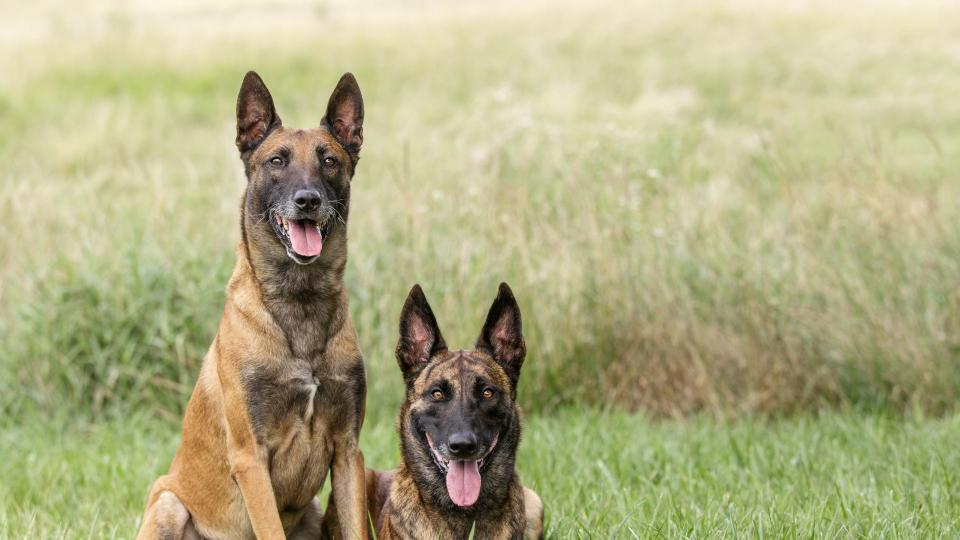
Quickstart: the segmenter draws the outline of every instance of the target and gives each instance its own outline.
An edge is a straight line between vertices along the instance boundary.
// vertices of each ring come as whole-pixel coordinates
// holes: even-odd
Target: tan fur
[[[523,487],[524,499],[524,506],[526,519],[525,538],[530,539],[538,539],[544,536],[543,524],[544,508],[541,500],[537,493],[527,487]]]
[[[168,473],[154,482],[138,538],[187,537],[184,531],[187,519],[192,517],[192,525],[204,538],[282,538],[309,531],[319,534],[320,514],[312,493],[306,507],[279,511],[277,501],[292,501],[301,496],[305,460],[314,467],[310,474],[324,474],[333,465],[334,490],[345,507],[364,505],[363,465],[353,426],[339,425],[328,411],[313,410],[310,418],[299,418],[280,429],[272,440],[256,441],[240,383],[243,371],[297,368],[281,330],[277,327],[261,301],[258,284],[250,268],[244,244],[237,247],[237,263],[227,289],[227,301],[217,335],[204,360],[201,373],[185,414],[182,441]],[[330,367],[330,378],[349,377],[346,362],[360,357],[353,326],[346,315],[338,331],[332,335],[321,360]],[[347,512],[351,526],[361,538],[367,535],[363,512]],[[341,304],[346,312],[345,294]]]
[[[543,505],[539,496],[531,489],[523,486],[515,475],[501,488],[509,494],[504,504],[476,521],[465,516],[433,507],[425,502],[409,468],[408,461],[412,456],[402,452],[402,460],[397,470],[385,472],[366,470],[366,484],[369,516],[373,526],[370,537],[380,540],[408,540],[433,538],[462,539],[472,538],[486,540],[518,540],[513,530],[522,530],[522,537],[528,539],[543,538]],[[421,406],[415,399],[440,378],[447,378],[456,386],[465,371],[481,373],[509,390],[512,386],[508,377],[486,354],[475,351],[448,351],[440,354],[407,391],[407,401],[400,415],[401,424],[409,413]],[[325,520],[329,520],[336,514],[335,503],[331,500]],[[398,431],[401,438],[406,436],[401,425]],[[520,528],[514,526],[518,520],[522,523]],[[518,420],[522,417],[518,409]]]
[[[522,413],[516,402],[516,386],[526,352],[519,306],[508,284],[502,282],[473,350],[449,350],[421,286],[413,285],[401,311],[396,356],[407,390],[397,421],[402,463],[394,473],[367,472],[367,488],[371,515],[379,539],[411,540],[425,538],[500,540],[543,537],[543,505],[538,495],[522,485],[515,469],[516,452],[522,436]],[[454,461],[470,462],[480,476],[480,485],[459,491],[451,485]]]
[[[513,515],[523,515],[528,521],[526,528],[525,538],[537,539],[542,537],[542,512],[536,513],[534,507],[527,513],[524,508],[525,491],[529,491],[538,502],[539,496],[516,482],[507,487],[510,495],[507,506],[496,516],[486,516],[486,520],[475,522],[469,519],[459,519],[423,504],[417,486],[402,463],[393,476],[389,486],[389,497],[376,521],[378,525],[377,540],[408,540],[426,538],[464,539],[471,538],[487,540],[516,540],[511,532],[509,517]],[[379,490],[384,488],[378,484],[375,489]]]
[[[157,479],[151,490],[138,538],[315,538],[321,533],[322,519],[316,495],[330,471],[341,538],[364,538],[367,532],[363,457],[357,444],[364,414],[366,384],[362,358],[349,312],[343,278],[347,255],[346,232],[350,185],[362,140],[363,100],[353,75],[344,73],[332,94],[320,128],[290,129],[283,127],[266,86],[257,74],[249,71],[244,78],[237,101],[237,146],[249,180],[241,208],[241,238],[218,332],[209,349],[184,416],[182,440],[167,474]],[[311,220],[301,226],[318,228],[323,249],[307,257],[291,252],[290,235],[279,228],[282,220]]]

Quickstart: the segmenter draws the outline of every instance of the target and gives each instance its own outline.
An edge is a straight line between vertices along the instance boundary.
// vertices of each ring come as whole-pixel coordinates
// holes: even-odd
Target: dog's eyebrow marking
[[[422,376],[425,382],[429,382],[430,378],[430,374],[432,373],[433,369],[436,365],[435,363],[431,363],[429,364],[428,364]]]
[[[429,386],[433,371],[440,366],[451,362],[459,358],[459,356],[453,356],[440,360],[429,361],[421,373],[418,377],[418,380],[422,380],[424,384]]]
[[[430,361],[424,369],[421,376],[424,382],[426,383],[430,382],[433,370],[440,365],[447,363],[450,359],[442,360]]]

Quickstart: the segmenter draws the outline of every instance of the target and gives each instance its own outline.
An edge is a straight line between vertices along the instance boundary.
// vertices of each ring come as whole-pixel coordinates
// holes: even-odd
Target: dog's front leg
[[[245,453],[234,455],[231,460],[231,474],[239,487],[247,510],[253,531],[259,540],[270,539],[283,540],[285,536],[277,507],[274,493],[268,470],[258,457]]]
[[[335,448],[332,470],[332,494],[336,505],[337,519],[340,526],[340,531],[334,531],[338,538],[345,540],[364,540],[368,539],[366,509],[365,472],[363,455],[356,440],[342,442]]]
[[[230,473],[240,489],[253,531],[259,540],[285,540],[285,535],[279,513],[267,463],[266,452],[256,440],[238,381],[232,371],[224,370],[220,373],[227,430],[227,456],[230,468]]]

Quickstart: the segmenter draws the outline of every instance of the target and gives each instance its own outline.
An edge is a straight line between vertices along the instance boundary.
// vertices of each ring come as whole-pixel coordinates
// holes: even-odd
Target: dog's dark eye
[[[484,390],[483,390],[482,394],[483,398],[487,400],[492,399],[494,395],[494,391],[492,389],[488,388]]]
[[[284,159],[278,156],[277,156],[270,158],[269,163],[274,166],[282,166],[284,163]]]
[[[328,167],[333,167],[337,164],[337,160],[335,158],[331,157],[327,157],[323,159],[323,164]]]
[[[431,392],[431,394],[432,398],[436,401],[440,401],[444,399],[444,394],[441,390],[437,389],[436,389]]]

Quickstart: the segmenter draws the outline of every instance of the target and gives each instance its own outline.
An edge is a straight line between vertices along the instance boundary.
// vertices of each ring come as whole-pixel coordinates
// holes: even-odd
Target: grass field
[[[365,143],[353,188],[347,280],[371,389],[363,443],[370,463],[385,468],[396,460],[392,421],[403,389],[392,355],[400,303],[414,281],[423,285],[451,346],[471,345],[500,280],[510,282],[523,310],[528,349],[519,398],[529,416],[520,469],[546,500],[553,537],[896,537],[957,536],[960,350],[960,5],[932,0],[916,2],[605,2],[369,3],[140,0],[120,6],[82,0],[66,11],[50,2],[0,3],[0,337],[0,537],[130,537],[150,481],[171,459],[180,416],[217,323],[233,258],[243,173],[233,142],[235,97],[244,71],[255,69],[266,79],[286,126],[318,124],[331,87],[344,70],[356,73],[366,100]]]
[[[568,410],[546,417],[529,417],[518,464],[524,481],[539,491],[547,504],[548,538],[952,538],[960,534],[960,452],[960,417],[931,420],[895,420],[881,416],[839,414],[774,421],[741,420],[722,424],[708,418],[666,423],[620,413],[601,414]],[[130,418],[93,425],[77,426],[62,416],[44,424],[19,426],[3,432],[1,442],[10,455],[0,462],[0,534],[13,538],[128,538],[138,522],[147,486],[166,467],[176,444],[176,428],[147,419]],[[396,463],[396,439],[388,422],[375,422],[365,430],[362,441],[368,464],[386,469]]]

